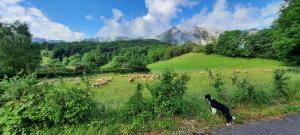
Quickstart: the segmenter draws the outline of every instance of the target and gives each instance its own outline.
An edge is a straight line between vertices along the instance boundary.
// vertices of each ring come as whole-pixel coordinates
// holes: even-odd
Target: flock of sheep
[[[159,77],[158,75],[152,74],[135,74],[133,75],[128,75],[128,81],[131,83],[138,79],[142,79],[144,81],[153,81]]]
[[[120,75],[120,77],[126,77],[128,78],[128,82],[131,83],[135,82],[137,80],[150,81],[154,81],[154,80],[159,78],[159,75],[155,74],[129,74],[127,75]],[[93,83],[89,83],[91,87],[98,88],[105,86],[114,80],[112,76],[107,76],[100,78],[93,81],[91,80],[88,81]],[[72,79],[75,85],[80,85],[82,80],[80,77],[77,77]],[[234,68],[233,73],[239,73],[244,72],[242,73],[247,73],[250,71],[246,70],[241,70],[235,69]],[[264,69],[260,71],[267,72],[271,72],[274,70],[270,69]],[[54,84],[56,80],[48,80],[47,83],[50,84]],[[206,72],[199,72],[199,74],[203,74]],[[44,82],[40,82],[39,85],[44,84]],[[225,69],[224,71],[226,71]]]
[[[108,76],[104,77],[96,80],[97,81],[93,83],[93,87],[98,88],[99,88],[106,85],[110,82],[112,82],[113,78],[114,77]]]
[[[134,74],[130,75],[119,75],[122,77],[128,77],[128,82],[131,83],[132,83],[137,80],[140,79],[144,81],[153,81],[158,78],[158,75],[154,74]],[[92,85],[94,88],[99,88],[107,85],[108,83],[112,82],[113,79],[114,78],[110,76],[106,76],[96,80]]]

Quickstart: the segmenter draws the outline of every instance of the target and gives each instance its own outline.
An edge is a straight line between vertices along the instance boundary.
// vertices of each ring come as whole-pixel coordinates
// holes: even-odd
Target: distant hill
[[[221,31],[214,29],[208,29],[195,26],[192,31],[188,31],[182,30],[176,27],[174,27],[161,34],[157,36],[157,39],[163,42],[164,42],[177,45],[181,45],[187,43],[195,43],[200,45],[200,44],[204,45],[212,42],[218,37],[221,32]]]

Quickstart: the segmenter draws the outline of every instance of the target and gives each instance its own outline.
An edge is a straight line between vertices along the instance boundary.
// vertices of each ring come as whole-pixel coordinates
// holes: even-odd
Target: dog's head
[[[205,99],[207,100],[211,100],[211,98],[210,94],[206,94],[208,95],[205,95]]]

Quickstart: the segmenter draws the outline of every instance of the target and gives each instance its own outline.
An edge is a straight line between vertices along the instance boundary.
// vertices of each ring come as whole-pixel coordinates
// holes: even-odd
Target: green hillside
[[[235,68],[239,69],[254,68],[273,68],[283,66],[283,63],[279,62],[280,61],[262,59],[256,58],[251,59],[239,58],[226,57],[219,55],[211,54],[213,55],[208,55],[201,53],[190,53],[185,55],[168,60],[164,61],[160,61],[156,63],[151,64],[146,67],[150,68],[152,72],[158,72],[162,71],[167,68],[170,68],[175,70],[176,71],[186,72],[197,71],[202,71],[208,69],[231,69]]]

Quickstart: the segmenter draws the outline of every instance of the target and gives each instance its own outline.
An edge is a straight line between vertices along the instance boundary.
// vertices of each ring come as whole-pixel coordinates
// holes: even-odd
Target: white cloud
[[[203,10],[189,19],[185,20],[177,26],[181,28],[189,30],[196,25],[202,27],[211,28],[215,28],[223,30],[243,29],[260,28],[264,28],[270,26],[274,20],[278,17],[278,13],[281,7],[282,1],[277,2],[275,3],[271,3],[265,7],[261,7],[261,8],[253,6],[250,4],[244,5],[246,4],[241,4],[233,5],[234,9],[230,10],[228,7],[229,5],[226,0],[218,0],[215,4],[211,12],[207,12],[207,10]]]
[[[95,19],[94,16],[95,15],[88,14],[90,15],[86,15],[85,18],[86,20],[90,21]]]
[[[178,12],[181,12],[182,8],[191,7],[197,4],[199,0],[145,0],[146,8],[147,8],[147,12],[144,16],[140,16],[135,18],[131,20],[122,19],[123,13],[117,9],[113,9],[113,17],[109,19],[102,17],[104,21],[105,25],[98,31],[97,36],[102,37],[113,39],[119,36],[134,37],[152,37],[170,28],[171,26],[170,24],[171,20],[175,18]]]
[[[78,40],[82,40],[85,36],[85,34],[80,32],[74,32],[68,27],[62,24],[52,21],[40,10],[34,7],[25,7],[21,5],[22,0],[1,0],[0,3],[0,17],[1,15],[0,21],[3,22],[13,22],[17,20],[24,22],[28,24],[29,24],[30,30],[34,37],[40,37],[48,39],[57,40],[74,41]]]

